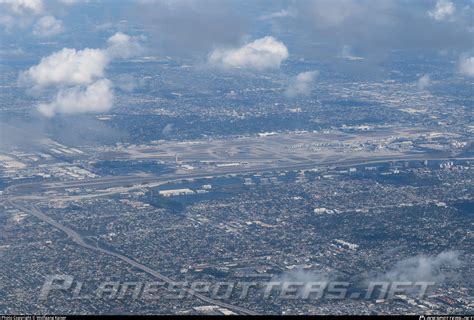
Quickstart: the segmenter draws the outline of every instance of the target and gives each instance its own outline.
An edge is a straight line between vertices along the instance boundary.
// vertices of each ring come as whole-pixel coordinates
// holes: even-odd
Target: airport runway
[[[242,168],[229,168],[224,170],[221,168],[212,172],[186,173],[182,174],[148,175],[110,176],[92,179],[58,182],[39,182],[19,184],[8,187],[4,190],[4,195],[10,198],[16,194],[22,194],[22,189],[28,194],[35,191],[45,191],[70,188],[108,186],[108,187],[121,186],[132,184],[147,184],[155,182],[160,182],[164,183],[188,179],[211,178],[219,177],[236,174],[250,174],[254,173],[310,169],[318,167],[332,166],[343,168],[351,166],[370,165],[395,161],[421,161],[428,160],[435,161],[468,160],[474,160],[472,157],[466,158],[447,157],[441,158],[420,157],[420,153],[409,156],[392,157],[388,158],[378,158],[370,160],[354,158],[352,159],[342,159],[338,161],[308,161],[291,164],[283,164],[271,166],[266,165]]]

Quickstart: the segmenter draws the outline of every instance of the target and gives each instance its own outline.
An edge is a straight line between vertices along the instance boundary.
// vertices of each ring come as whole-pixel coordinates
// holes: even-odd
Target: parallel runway
[[[156,182],[169,182],[190,179],[209,178],[226,176],[236,174],[247,174],[267,172],[298,170],[302,170],[329,166],[343,168],[351,166],[370,165],[389,162],[400,161],[419,161],[430,160],[435,161],[468,160],[474,160],[474,158],[470,157],[456,158],[458,157],[445,157],[441,158],[437,157],[422,156],[419,154],[413,154],[409,155],[402,155],[395,157],[386,157],[372,158],[371,160],[355,158],[351,159],[341,159],[337,161],[332,160],[320,161],[307,161],[291,164],[286,163],[270,165],[267,164],[259,166],[219,169],[212,171],[205,171],[193,173],[184,173],[166,174],[158,176],[153,175],[108,176],[99,178],[59,182],[39,182],[19,184],[8,187],[4,190],[4,195],[8,197],[19,195],[23,193],[31,194],[31,192],[57,190],[69,188],[110,186],[109,187],[129,185],[130,184],[146,184]]]

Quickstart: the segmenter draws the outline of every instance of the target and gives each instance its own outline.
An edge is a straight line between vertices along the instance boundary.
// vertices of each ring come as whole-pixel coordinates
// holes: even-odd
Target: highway
[[[9,201],[10,204],[16,208],[26,213],[28,213],[62,231],[67,234],[68,237],[78,245],[84,248],[99,252],[116,258],[151,275],[156,278],[164,282],[179,288],[179,284],[168,277],[163,275],[156,271],[128,257],[118,253],[110,251],[106,249],[87,244],[77,232],[61,224],[55,220],[41,212],[35,205],[28,207],[22,204],[17,203],[13,201]],[[222,301],[212,299],[189,288],[181,286],[180,289],[192,296],[197,298],[202,301],[210,304],[215,305],[231,310],[240,314],[249,315],[257,315],[257,313],[245,308],[226,303]]]

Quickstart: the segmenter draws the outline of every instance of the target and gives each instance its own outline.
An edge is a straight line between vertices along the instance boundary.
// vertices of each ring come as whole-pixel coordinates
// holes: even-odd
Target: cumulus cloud
[[[108,38],[107,42],[108,46],[107,51],[108,56],[112,58],[119,58],[124,59],[132,57],[137,55],[141,53],[143,48],[140,43],[141,38],[137,37],[132,37],[120,32],[119,32],[109,38]]]
[[[462,57],[460,61],[459,68],[460,73],[463,75],[471,77],[474,77],[474,57]]]
[[[63,48],[63,49],[48,56],[41,59],[39,64],[30,68],[20,75],[20,83],[25,84],[32,84],[36,87],[45,87],[63,85],[84,85],[89,84],[95,80],[104,76],[104,70],[109,62],[109,58],[106,51],[101,49],[93,49],[87,48],[82,50],[78,50],[69,48]]]
[[[47,117],[51,117],[57,113],[67,114],[80,113],[98,113],[107,111],[112,107],[114,95],[113,94],[111,81],[107,79],[101,79],[84,88],[77,86],[65,89],[60,89],[51,103],[38,105],[38,111]]]
[[[0,0],[0,4],[2,4],[10,8],[10,10],[17,14],[22,14],[29,13],[38,14],[42,12],[44,7],[43,1],[41,0]]]
[[[59,20],[54,17],[49,15],[50,16],[45,16],[39,19],[37,23],[34,25],[33,30],[33,34],[40,37],[47,37],[56,35],[62,33],[64,30],[63,24],[61,20]]]
[[[44,115],[50,117],[57,113],[67,113],[65,114],[96,112],[104,112],[111,108],[113,101],[112,81],[105,79],[105,70],[112,59],[127,58],[132,57],[142,50],[136,39],[122,33],[116,33],[107,40],[107,47],[103,49],[94,49],[88,48],[80,50],[65,48],[41,59],[40,63],[21,73],[19,79],[19,83],[36,93],[41,92],[45,88],[53,88],[58,90],[52,103],[45,103],[38,105],[38,111]]]
[[[429,15],[436,20],[451,20],[455,12],[455,7],[453,3],[453,2],[446,0],[438,0],[434,8],[428,12]]]
[[[384,274],[377,277],[382,280],[393,281],[409,281],[413,282],[422,281],[427,281],[441,283],[446,279],[447,275],[446,269],[460,266],[461,262],[459,258],[460,253],[456,251],[445,251],[435,256],[429,256],[421,255],[405,259],[400,261],[391,269]]]
[[[104,77],[105,70],[111,60],[121,58],[129,58],[138,54],[142,51],[142,47],[136,38],[127,35],[122,33],[116,33],[107,40],[108,47],[104,49],[94,49],[88,48],[80,50],[65,48],[46,57],[42,58],[39,64],[30,68],[20,75],[20,83],[26,85],[30,84],[37,90],[45,87],[63,85],[87,85],[100,78]]]
[[[213,65],[228,68],[248,68],[260,70],[267,69],[275,69],[279,68],[282,62],[288,58],[288,49],[283,43],[270,36],[267,36],[246,44],[239,48],[229,49],[215,49],[209,56],[209,62]]]
[[[299,74],[291,80],[285,93],[288,97],[293,97],[303,95],[309,95],[311,92],[311,87],[319,73],[318,71],[309,71],[307,72],[303,72]]]
[[[424,75],[420,77],[417,82],[417,85],[420,90],[423,90],[427,88],[431,83],[431,79],[429,75]]]
[[[42,13],[44,9],[44,5],[42,0],[0,0],[0,25],[7,31],[17,27],[24,28],[31,25],[34,19],[33,17]]]

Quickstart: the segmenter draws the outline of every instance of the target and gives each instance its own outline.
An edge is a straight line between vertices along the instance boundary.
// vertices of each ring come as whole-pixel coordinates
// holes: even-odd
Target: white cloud
[[[136,55],[140,50],[141,46],[132,38],[122,33],[118,33],[107,40],[108,47],[104,49],[94,49],[88,48],[80,50],[65,48],[46,57],[42,58],[39,64],[30,68],[20,75],[20,83],[27,85],[32,85],[36,89],[40,89],[44,87],[70,85],[87,85],[98,79],[103,78],[105,70],[111,60],[118,58],[124,58]]]
[[[107,40],[107,47],[103,49],[95,49],[87,48],[80,50],[65,48],[41,59],[40,63],[21,73],[19,79],[20,84],[29,88],[34,92],[40,92],[45,88],[57,88],[57,93],[52,103],[38,105],[38,111],[44,115],[50,117],[58,113],[64,113],[68,114],[90,112],[103,112],[109,110],[112,105],[113,99],[112,82],[105,78],[105,70],[111,61],[115,59],[132,57],[141,51],[141,47],[135,38],[130,37],[122,33],[118,33]]]
[[[461,74],[466,75],[464,76],[474,77],[474,56],[472,57],[465,57],[461,58],[459,66],[459,70]]]
[[[420,90],[423,90],[427,88],[431,83],[431,79],[429,75],[424,75],[420,77],[417,82],[417,85]]]
[[[28,13],[39,14],[43,11],[44,5],[42,0],[0,0],[0,4],[3,4],[9,7],[11,11],[16,14],[26,14]]]
[[[288,49],[283,43],[270,36],[265,37],[246,44],[239,48],[231,49],[215,49],[209,56],[209,62],[213,65],[228,68],[250,68],[259,70],[268,69],[274,69],[279,68],[282,62],[288,58]]]
[[[435,256],[424,256],[422,255],[406,259],[398,262],[394,267],[384,274],[383,278],[392,281],[434,281],[439,283],[443,281],[446,277],[443,267],[457,267],[461,265],[461,261],[459,259],[459,252],[455,251],[445,251]]]
[[[20,82],[26,84],[32,84],[36,87],[43,87],[63,85],[85,85],[89,84],[95,80],[104,76],[104,70],[109,61],[109,58],[104,50],[100,49],[92,49],[88,48],[76,51],[75,49],[67,48],[63,49],[48,56],[41,59],[39,64],[30,68],[25,72],[20,75]]]
[[[62,33],[64,30],[63,24],[61,20],[59,20],[52,16],[45,16],[38,20],[38,22],[34,25],[33,30],[33,34],[40,37],[47,37],[56,35]]]
[[[24,28],[31,25],[34,20],[34,16],[42,13],[44,9],[44,5],[42,0],[0,0],[0,25],[8,32],[15,28]]]
[[[428,12],[429,15],[436,20],[448,20],[452,18],[455,12],[455,7],[453,3],[453,2],[446,0],[438,0],[434,8]]]
[[[303,72],[299,74],[294,78],[290,82],[288,87],[285,92],[287,96],[292,97],[303,95],[309,95],[311,92],[311,87],[319,73],[318,71],[309,71],[307,72]]]
[[[98,113],[108,111],[112,106],[114,97],[112,89],[112,84],[110,80],[106,79],[101,79],[86,87],[85,89],[79,86],[60,90],[56,95],[52,103],[38,105],[38,111],[47,117],[51,117],[57,113],[67,114],[82,113]]]
[[[140,43],[140,39],[137,37],[131,37],[123,33],[119,32],[114,35],[108,38],[107,42],[108,46],[107,51],[108,55],[112,58],[120,58],[124,59],[132,57],[137,55],[142,52],[142,47]]]
[[[413,256],[399,261],[385,272],[375,271],[364,273],[362,278],[365,285],[369,285],[372,281],[405,282],[409,282],[414,285],[404,288],[409,292],[420,292],[416,282],[434,282],[434,285],[438,286],[447,280],[458,276],[457,270],[464,262],[458,258],[461,256],[459,251],[448,250],[432,256],[422,255]]]

